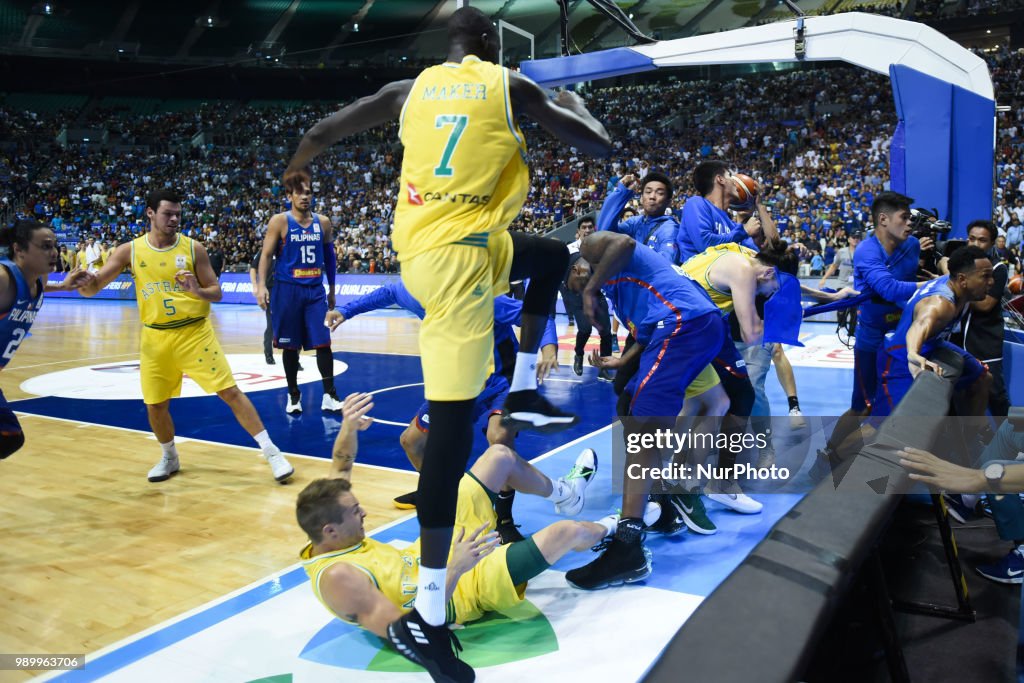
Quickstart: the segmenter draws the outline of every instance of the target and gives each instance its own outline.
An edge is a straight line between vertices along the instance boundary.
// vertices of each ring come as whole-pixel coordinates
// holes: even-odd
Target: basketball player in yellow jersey
[[[116,248],[91,282],[77,290],[84,296],[93,296],[129,266],[134,280],[142,328],[140,344],[140,370],[142,390],[151,427],[163,450],[162,459],[148,472],[150,482],[164,481],[180,470],[179,459],[174,442],[174,425],[169,412],[169,400],[180,395],[182,378],[186,373],[205,391],[216,394],[228,404],[238,421],[260,446],[276,480],[284,483],[295,471],[269,437],[252,403],[237,387],[209,320],[210,304],[223,298],[221,289],[203,245],[177,232],[182,210],[180,198],[171,190],[156,190],[147,196],[147,214],[151,226],[146,234]]]
[[[391,626],[391,640],[412,661],[437,660],[442,676],[473,680],[451,653],[445,624],[445,568],[455,516],[457,489],[472,447],[472,406],[492,368],[493,297],[507,291],[509,279],[531,279],[523,305],[522,342],[504,411],[507,422],[519,428],[555,431],[572,425],[577,419],[555,408],[537,392],[535,369],[541,334],[567,267],[568,249],[560,242],[518,234],[511,237],[506,229],[521,207],[528,190],[524,137],[515,123],[517,114],[527,114],[558,139],[590,155],[607,156],[612,144],[603,126],[589,114],[578,95],[565,91],[553,100],[533,81],[498,65],[498,35],[490,19],[476,8],[464,7],[451,14],[447,62],[424,70],[415,80],[392,83],[315,124],[304,136],[285,173],[286,181],[330,145],[363,130],[400,118],[400,137],[405,147],[393,236],[404,285],[426,311],[419,338],[425,386],[432,426],[426,445],[417,498],[423,545],[415,610]]]
[[[586,551],[614,530],[619,515],[610,515],[596,522],[563,520],[554,523],[521,541],[499,546],[494,505],[499,490],[512,486],[521,493],[543,496],[554,502],[567,482],[553,480],[505,446],[497,444],[489,447],[460,481],[457,521],[460,532],[455,536],[444,593],[451,621],[461,624],[476,620],[489,611],[512,607],[523,600],[526,583],[571,551]],[[417,542],[402,550],[365,536],[363,520],[367,514],[353,494],[348,476],[313,481],[299,495],[296,505],[297,521],[311,541],[300,553],[316,596],[332,614],[387,639],[389,625],[412,608],[415,598],[420,548]],[[339,439],[346,439],[345,450],[355,458],[360,418],[348,412],[355,419],[343,421]],[[571,486],[582,497],[594,471],[584,483]],[[350,406],[368,395],[352,395],[346,399]]]

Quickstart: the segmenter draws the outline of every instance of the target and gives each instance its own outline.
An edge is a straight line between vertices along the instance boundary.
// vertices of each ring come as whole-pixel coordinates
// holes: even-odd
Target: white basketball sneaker
[[[322,411],[336,412],[342,410],[342,401],[333,397],[328,394],[324,394],[321,407]]]
[[[264,452],[264,457],[269,465],[276,481],[283,483],[294,474],[294,468],[277,448],[272,452]]]
[[[584,449],[577,458],[575,464],[568,474],[561,478],[571,489],[571,493],[567,499],[555,505],[556,513],[566,516],[577,516],[584,507],[585,497],[585,491],[587,486],[596,473],[598,465],[596,453],[593,449]]]
[[[301,395],[293,398],[293,397],[289,395],[288,401],[286,409],[286,413],[291,414],[299,414],[302,412],[301,401]]]
[[[762,512],[763,504],[746,495],[735,482],[729,482],[719,482],[711,484],[705,489],[705,495],[712,500],[742,514],[756,514]]]
[[[179,458],[175,455],[164,454],[161,459],[148,473],[148,480],[155,483],[165,481],[180,470]]]

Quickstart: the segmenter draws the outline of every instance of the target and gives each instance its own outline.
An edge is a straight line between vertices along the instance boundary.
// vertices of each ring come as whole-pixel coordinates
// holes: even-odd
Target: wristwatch
[[[1005,474],[1005,468],[1003,464],[999,463],[990,463],[983,470],[984,475],[989,485],[993,486],[997,488],[999,487]]]

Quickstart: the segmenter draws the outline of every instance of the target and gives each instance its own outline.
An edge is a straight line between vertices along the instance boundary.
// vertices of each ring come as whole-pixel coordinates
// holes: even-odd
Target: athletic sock
[[[166,443],[159,443],[162,449],[164,454],[169,457],[177,458],[178,455],[173,437],[170,442]]]
[[[537,389],[536,372],[537,353],[530,353],[520,351],[517,354],[513,376],[510,388],[510,392]]]
[[[644,525],[642,519],[638,518],[628,518],[624,517],[619,520],[615,533],[615,538],[627,544],[636,544],[640,543],[641,535]]]
[[[263,452],[266,453],[279,451],[269,436],[267,430],[264,430],[253,437]]]
[[[497,498],[494,505],[497,523],[500,524],[512,521],[512,508],[515,495],[515,489],[508,491],[502,491],[498,493]]]
[[[436,569],[420,566],[418,577],[418,589],[414,606],[426,623],[435,626],[442,626],[446,620],[446,602],[445,597],[446,589],[447,568]]]

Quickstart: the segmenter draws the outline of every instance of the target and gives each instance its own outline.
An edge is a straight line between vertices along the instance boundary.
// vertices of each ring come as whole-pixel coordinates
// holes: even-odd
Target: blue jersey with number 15
[[[16,264],[10,260],[2,259],[0,265],[7,269],[16,287],[16,298],[10,310],[0,314],[0,368],[6,367],[17,349],[28,333],[42,304],[43,296],[43,282],[38,280],[38,294],[33,298],[29,284]]]
[[[288,224],[286,234],[279,242],[275,275],[276,281],[310,286],[314,285],[321,286],[324,269],[324,247],[323,234],[318,216],[314,213],[312,223],[308,226],[302,227],[289,211],[286,215]]]

